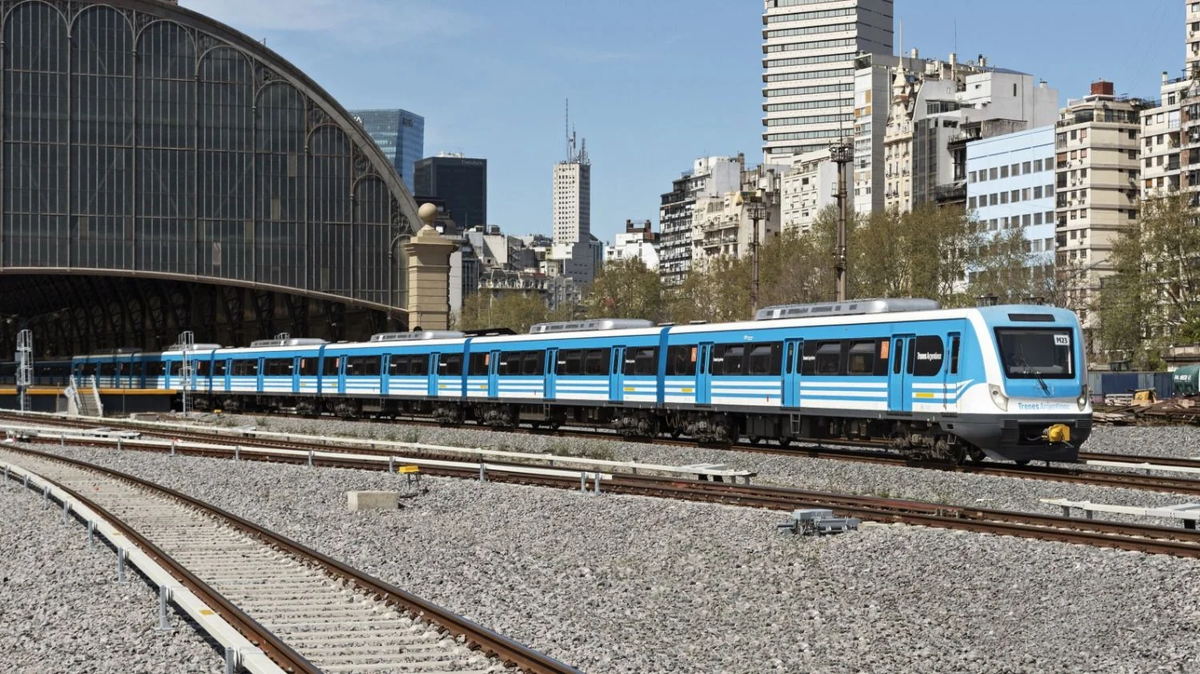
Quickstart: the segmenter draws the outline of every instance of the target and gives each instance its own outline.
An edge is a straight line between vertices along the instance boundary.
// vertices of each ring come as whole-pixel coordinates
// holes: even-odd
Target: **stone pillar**
[[[407,256],[408,302],[409,329],[444,330],[449,327],[449,286],[450,256],[457,249],[457,245],[447,240],[431,226],[437,215],[437,208],[431,204],[423,204],[417,214],[425,224],[418,233],[403,245]]]

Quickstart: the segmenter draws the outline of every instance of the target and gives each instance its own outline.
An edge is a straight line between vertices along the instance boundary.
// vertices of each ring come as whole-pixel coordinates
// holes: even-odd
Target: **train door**
[[[546,354],[546,362],[544,390],[544,397],[546,401],[553,401],[556,397],[556,386],[558,355],[558,348],[549,348]]]
[[[500,350],[494,350],[490,352],[488,371],[488,397],[495,400],[498,396],[498,384],[500,357]]]
[[[428,374],[427,381],[427,396],[432,398],[439,396],[439,372],[438,367],[440,356],[440,352],[434,352],[425,356],[427,359],[427,370]]]
[[[912,412],[912,383],[913,363],[915,356],[913,352],[915,336],[911,335],[897,335],[892,337],[891,352],[891,368],[888,385],[888,408],[890,412],[907,413]]]
[[[783,382],[783,408],[796,408],[800,406],[800,393],[799,389],[803,348],[803,339],[791,339],[785,340],[784,347]]]
[[[711,405],[711,354],[713,343],[703,343],[698,345],[697,350],[695,399],[697,405]]]
[[[946,355],[942,362],[943,384],[943,393],[942,398],[944,411],[953,411],[957,410],[959,352],[961,347],[961,332],[952,332],[947,335],[946,348]]]
[[[624,362],[626,349],[622,346],[611,348],[609,387],[610,402],[617,403],[623,402],[624,384]]]
[[[298,356],[294,356],[291,369],[291,389],[293,393],[298,393],[302,390],[300,384],[301,378],[301,363],[303,359]]]

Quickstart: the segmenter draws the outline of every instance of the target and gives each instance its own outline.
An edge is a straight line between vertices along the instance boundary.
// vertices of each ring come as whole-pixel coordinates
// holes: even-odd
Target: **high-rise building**
[[[1055,232],[1055,126],[1045,126],[973,141],[966,146],[967,192],[967,208],[992,237],[1012,229],[1021,231],[1033,256],[1032,263],[1040,267],[1053,267]],[[977,272],[971,271],[969,280],[973,281]]]
[[[546,256],[547,274],[551,276],[566,276],[580,283],[592,283],[597,269],[590,227],[591,166],[584,139],[577,147],[574,133],[567,138],[567,158],[555,165],[553,175],[553,244]]]
[[[418,160],[414,168],[414,194],[432,196],[444,201],[450,217],[461,230],[487,224],[487,159],[467,158],[459,154],[443,154]]]
[[[414,185],[414,163],[424,156],[424,117],[401,109],[351,110],[350,111],[393,164],[406,186],[412,190]]]
[[[1141,150],[1143,198],[1162,196],[1181,190],[1183,176],[1181,156],[1183,100],[1193,83],[1190,79],[1182,78],[1170,79],[1165,71],[1162,76],[1161,97],[1156,106],[1141,112],[1143,146]]]
[[[659,245],[660,277],[665,285],[673,287],[681,286],[691,268],[693,245],[693,229],[694,209],[698,198],[726,193],[737,190],[745,164],[743,154],[733,157],[712,156],[694,160],[693,169],[672,182],[672,191],[662,195],[659,216],[660,241]]]
[[[863,53],[891,56],[893,49],[893,0],[764,0],[763,28],[764,162],[772,164],[790,164],[793,156],[827,148],[832,140],[854,134],[856,56]]]
[[[1192,0],[1185,0],[1186,24],[1186,36],[1187,44],[1185,77],[1194,77],[1200,73],[1200,4]]]
[[[1100,280],[1113,272],[1109,257],[1118,235],[1137,221],[1139,210],[1141,126],[1140,113],[1149,106],[1142,100],[1115,96],[1112,82],[1098,81],[1092,84],[1090,96],[1070,101],[1060,114],[1056,136],[1056,265],[1060,286],[1065,292],[1065,305],[1079,314],[1090,353],[1096,356],[1100,350],[1095,340],[1096,318],[1087,312],[1100,287]]]

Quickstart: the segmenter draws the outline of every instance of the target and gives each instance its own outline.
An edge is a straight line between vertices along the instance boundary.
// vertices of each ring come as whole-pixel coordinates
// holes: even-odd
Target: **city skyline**
[[[264,0],[183,0],[182,5],[228,23],[260,40],[307,72],[348,108],[397,107],[419,110],[426,116],[426,155],[453,150],[490,160],[489,219],[511,233],[552,232],[551,193],[545,177],[548,166],[561,159],[562,99],[571,97],[573,123],[586,131],[593,160],[593,232],[609,242],[627,219],[656,219],[661,194],[699,156],[744,154],[756,161],[762,144],[762,7],[715,1],[629,6],[630,11],[529,1],[501,9],[481,4],[451,8],[422,1],[332,3],[327,0],[297,0],[285,17]],[[1155,99],[1163,70],[1177,77],[1183,67],[1183,39],[1176,1],[1155,2],[1144,12],[1128,12],[1128,5],[1110,1],[1092,2],[1086,14],[1070,6],[1019,0],[993,12],[968,3],[896,2],[896,50],[918,48],[924,57],[945,58],[955,49],[963,61],[985,54],[993,66],[1029,72],[1061,91],[1061,102],[1086,95],[1089,82],[1102,77],[1116,82],[1117,92]],[[1096,38],[1111,33],[1110,16],[1121,14],[1123,50]],[[403,63],[403,77],[397,77],[396,63]]]

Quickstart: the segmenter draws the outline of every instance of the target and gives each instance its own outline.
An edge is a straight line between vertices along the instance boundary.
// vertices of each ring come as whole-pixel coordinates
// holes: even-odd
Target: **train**
[[[1092,428],[1092,411],[1078,318],[1070,311],[1038,304],[943,309],[933,300],[899,298],[765,307],[751,321],[657,325],[644,320],[600,319],[538,324],[526,334],[467,335],[453,330],[378,334],[365,343],[335,343],[305,338],[264,340],[237,349],[205,344],[153,353],[119,351],[72,358],[72,374],[105,388],[187,388],[194,409],[236,412],[287,410],[304,415],[333,414],[342,417],[425,417],[451,426],[471,422],[499,428],[581,426],[608,428],[628,437],[685,436],[706,443],[859,440],[878,442],[914,459],[960,462],[966,460],[1075,461]]]

